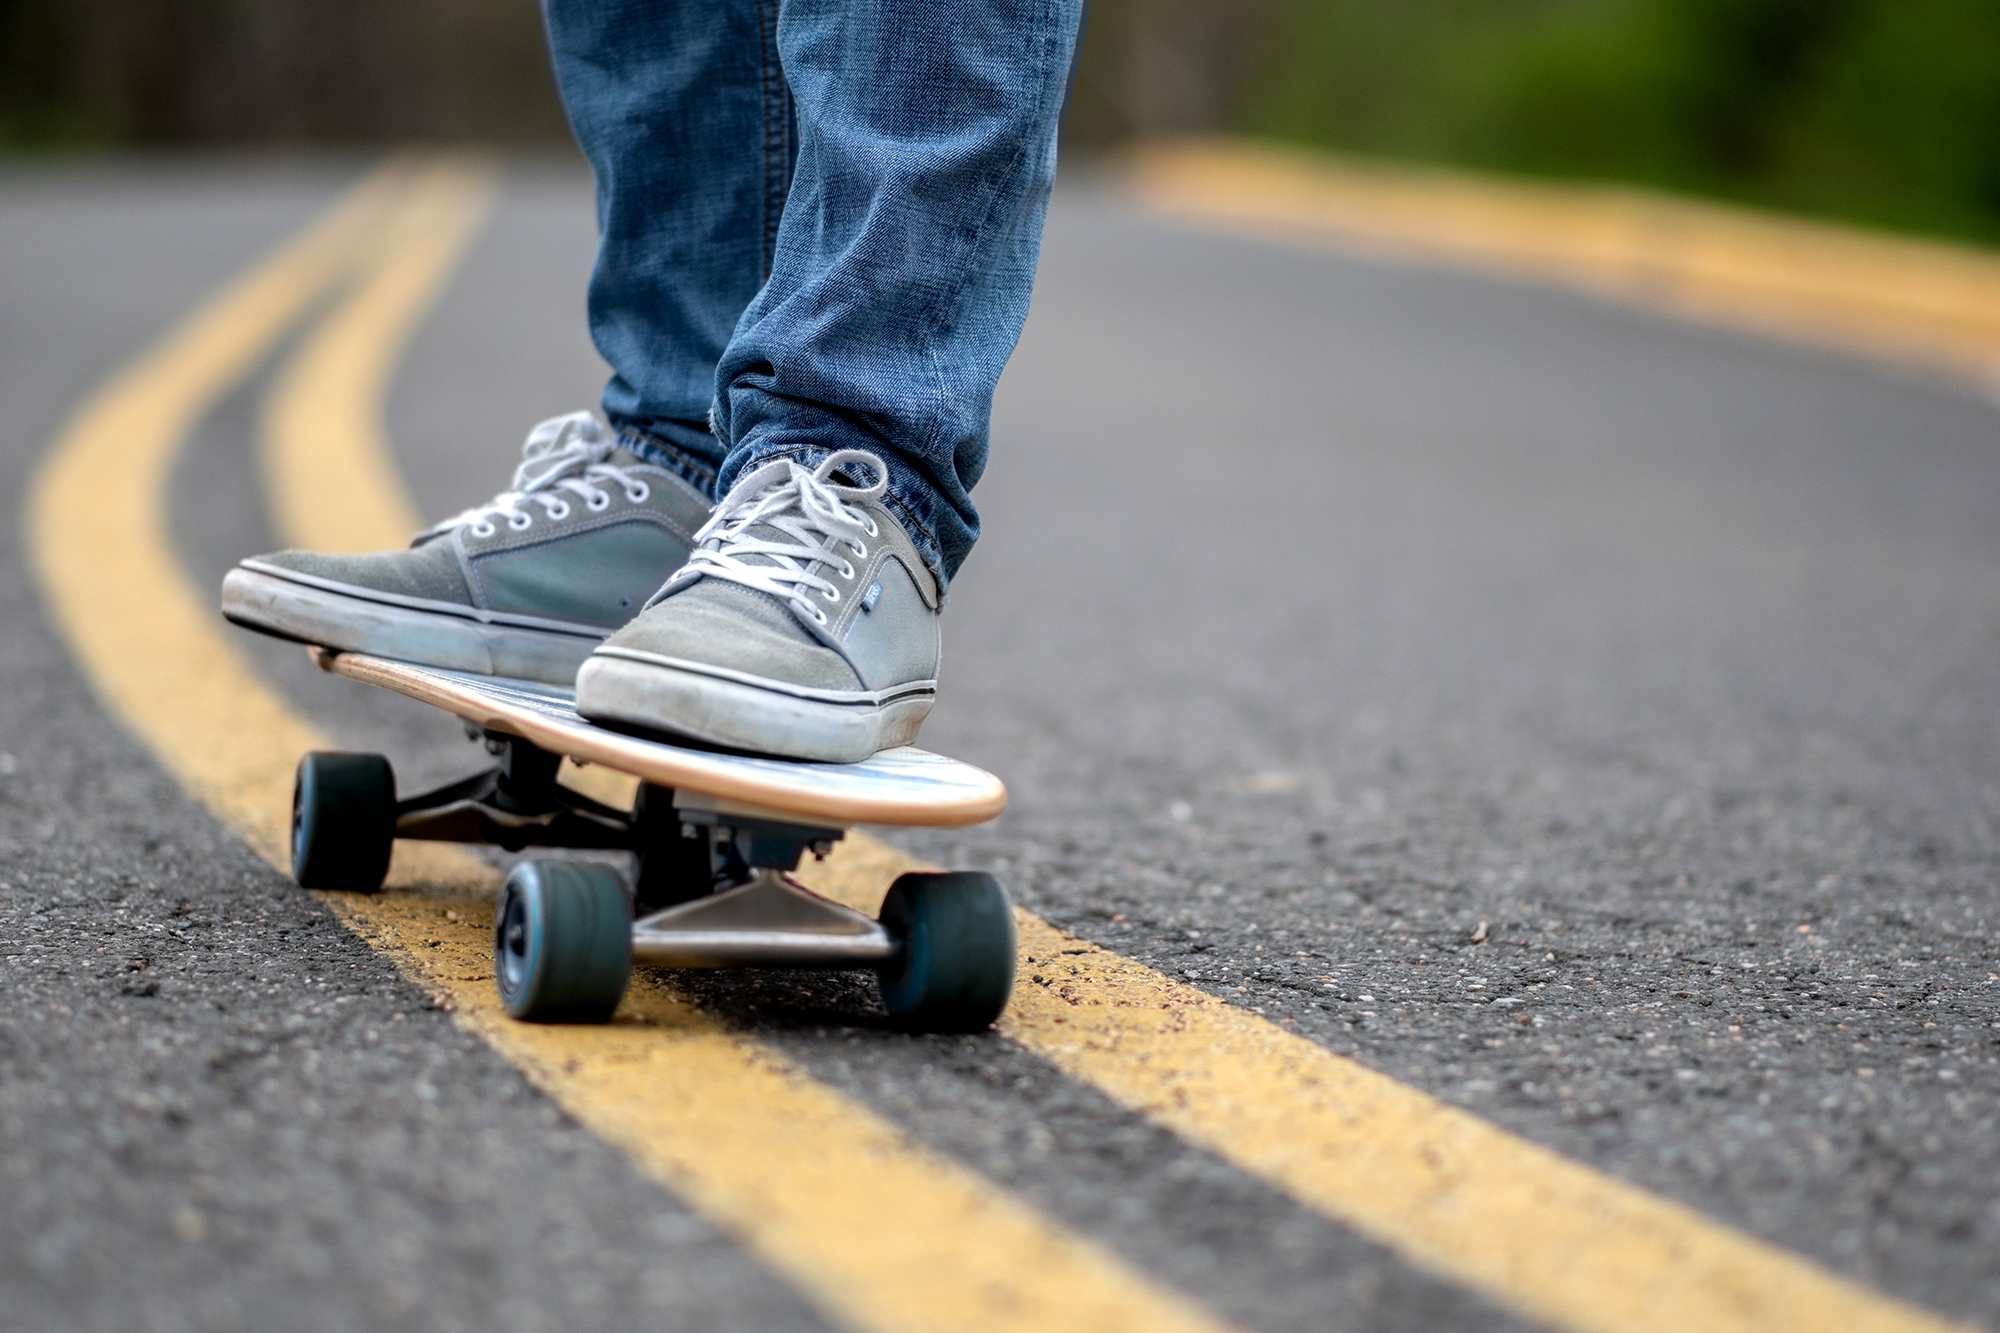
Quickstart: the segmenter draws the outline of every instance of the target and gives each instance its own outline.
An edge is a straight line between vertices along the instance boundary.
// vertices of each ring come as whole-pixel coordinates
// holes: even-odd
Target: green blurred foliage
[[[1224,130],[1345,150],[1551,176],[1629,181],[1906,228],[2000,240],[2000,0],[1094,0],[1065,134],[1068,145],[1087,150],[1148,133]],[[336,142],[467,138],[551,142],[564,138],[534,0],[0,0],[0,146]]]
[[[67,86],[72,44],[68,25],[57,5],[0,0],[0,146],[27,144],[60,146],[94,141],[104,137]]]
[[[217,143],[366,143],[406,139],[559,141],[567,134],[550,78],[536,0],[0,0],[0,146],[38,148]]]
[[[2000,239],[2000,0],[1266,0],[1256,44],[1224,123],[1240,132],[1350,150],[1554,176],[1625,180],[1904,228]]]

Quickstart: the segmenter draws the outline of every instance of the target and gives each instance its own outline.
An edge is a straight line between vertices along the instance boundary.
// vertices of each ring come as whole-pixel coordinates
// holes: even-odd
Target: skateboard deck
[[[302,757],[293,791],[292,858],[295,877],[307,888],[370,892],[380,889],[398,839],[633,854],[631,878],[601,859],[523,857],[501,887],[495,926],[495,977],[506,1012],[531,1021],[606,1021],[616,1009],[635,962],[675,967],[873,968],[890,1019],[919,1031],[977,1031],[997,1018],[1011,993],[1016,945],[1005,887],[987,872],[910,872],[895,878],[875,919],[813,892],[790,875],[805,855],[825,856],[853,823],[952,826],[985,822],[1005,808],[1005,786],[980,768],[912,747],[889,749],[853,765],[801,762],[704,750],[599,727],[578,716],[571,691],[556,686],[485,676],[312,647],[312,659],[329,673],[390,690],[453,713],[500,759],[498,765],[436,790],[403,797],[385,755],[317,750]],[[604,804],[557,781],[563,756],[628,774],[641,780],[630,810]]]
[[[978,767],[910,746],[887,749],[860,763],[842,764],[785,760],[704,750],[599,727],[576,714],[572,692],[561,687],[422,666],[356,653],[312,648],[314,662],[333,675],[384,688],[445,710],[487,730],[519,737],[544,750],[613,769],[655,785],[703,795],[803,821],[835,824],[870,823],[917,826],[961,826],[986,822],[1003,811],[1008,796],[1000,779]]]

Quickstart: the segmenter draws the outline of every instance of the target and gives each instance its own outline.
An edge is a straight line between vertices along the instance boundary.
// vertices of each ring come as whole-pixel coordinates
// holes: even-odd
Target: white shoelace
[[[549,520],[562,521],[572,512],[572,495],[592,512],[601,512],[610,505],[609,485],[621,486],[629,503],[643,503],[651,493],[648,483],[608,461],[616,442],[601,421],[585,410],[542,421],[531,430],[522,449],[522,459],[509,488],[484,505],[474,506],[415,535],[413,546],[468,525],[472,534],[482,538],[494,536],[502,520],[514,531],[525,531],[533,523],[533,512],[525,507],[530,502],[538,503]]]
[[[880,535],[876,521],[851,503],[879,497],[886,490],[886,467],[874,454],[852,449],[833,453],[810,471],[787,459],[766,464],[739,481],[696,536],[694,552],[654,598],[655,602],[696,576],[720,578],[772,595],[823,627],[828,623],[827,606],[839,602],[840,586],[814,572],[822,566],[838,569],[844,579],[856,573],[849,557],[866,559],[869,539]],[[832,473],[844,464],[863,465],[876,480],[864,488],[833,482]]]

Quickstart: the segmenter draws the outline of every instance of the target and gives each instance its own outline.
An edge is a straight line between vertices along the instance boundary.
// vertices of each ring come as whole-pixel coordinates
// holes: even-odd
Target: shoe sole
[[[935,700],[934,682],[915,682],[894,691],[846,696],[816,690],[810,698],[779,682],[758,683],[755,677],[726,678],[686,665],[601,652],[591,657],[576,674],[577,712],[588,720],[659,733],[666,736],[781,758],[842,763],[858,762],[883,749],[912,743]]]
[[[269,635],[344,651],[354,651],[441,668],[567,686],[602,639],[602,633],[583,629],[574,632],[478,619],[475,610],[427,609],[415,599],[382,600],[394,596],[322,583],[307,583],[263,569],[240,565],[224,577],[221,614],[233,624]]]

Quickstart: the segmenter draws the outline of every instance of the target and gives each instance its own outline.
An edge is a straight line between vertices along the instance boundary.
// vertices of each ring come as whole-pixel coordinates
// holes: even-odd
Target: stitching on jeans
[[[995,173],[985,212],[962,253],[967,257],[977,253],[980,245],[993,223],[997,205],[1004,193],[1001,187],[1012,178],[1031,151],[1026,144],[1019,148],[1002,171]],[[967,263],[958,264],[959,279],[947,300],[934,303],[926,321],[926,328],[934,345],[944,326],[946,309],[956,313],[966,296],[968,287]],[[930,354],[940,405],[948,396],[941,364],[934,347]],[[934,414],[934,423],[922,450],[927,454],[936,451],[945,413]],[[1048,90],[1044,86],[1040,101],[1046,102]],[[1052,46],[1055,39],[1044,39],[1044,48]],[[1054,25],[1044,22],[1043,31],[1051,30]]]
[[[782,134],[774,136],[774,121],[782,119],[782,90],[774,95],[773,84],[774,69],[775,21],[764,0],[758,0],[756,9],[759,44],[764,179],[760,209],[761,214],[760,257],[763,281],[768,282],[774,270],[778,211],[783,207],[773,208],[773,196],[779,193],[777,178],[781,173]],[[781,67],[775,74],[780,89],[784,86]]]
[[[647,458],[648,463],[678,473],[683,481],[699,490],[711,501],[715,490],[718,472],[670,440],[633,426],[627,426],[620,431],[619,440],[643,444],[666,460],[663,464],[657,459]]]
[[[778,44],[777,21],[773,19],[770,43],[776,75],[776,97],[770,112],[773,120],[772,133],[776,145],[767,205],[769,244],[773,269],[782,220],[791,182],[793,155],[795,150],[793,101]]]
[[[762,0],[758,0],[755,11],[758,41],[759,69],[761,161],[763,176],[759,202],[760,222],[760,269],[762,278],[768,282],[772,266],[769,244],[768,203],[770,148],[769,132],[770,62],[766,35],[765,8]]]

